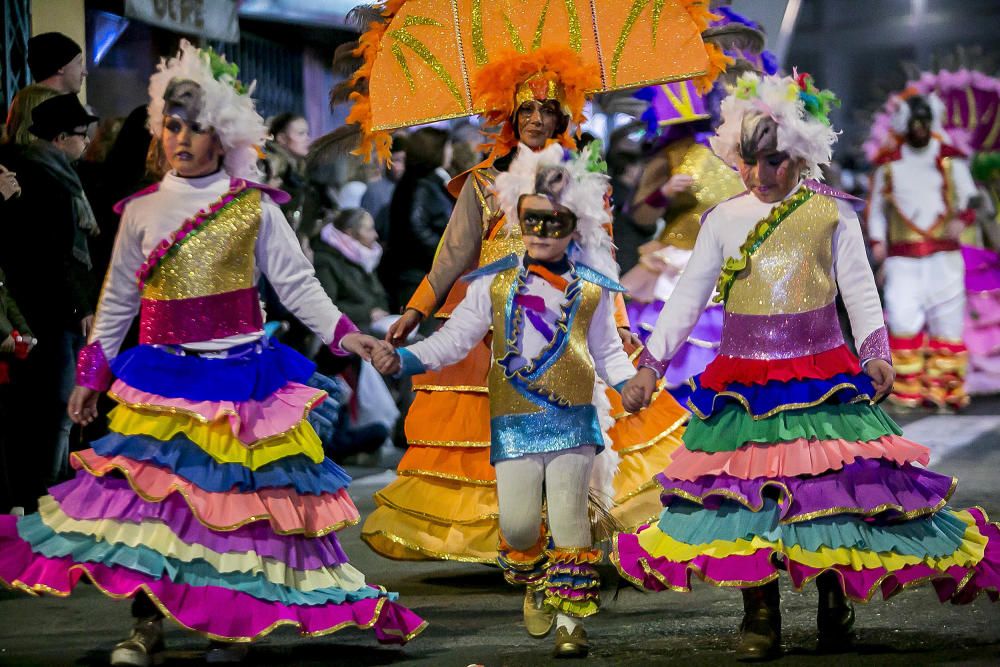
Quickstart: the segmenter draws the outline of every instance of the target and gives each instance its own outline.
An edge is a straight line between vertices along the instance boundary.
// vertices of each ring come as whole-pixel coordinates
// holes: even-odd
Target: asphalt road
[[[558,664],[617,665],[730,665],[741,608],[739,593],[699,584],[691,594],[643,594],[619,582],[612,568],[605,568],[602,613],[586,624],[594,649],[586,661],[555,661],[548,658],[552,640],[531,640],[519,624],[521,596],[505,584],[496,568],[454,563],[397,563],[375,556],[359,539],[358,526],[340,533],[349,555],[370,580],[400,592],[402,601],[430,622],[430,628],[405,648],[380,647],[369,632],[345,631],[319,639],[299,639],[292,631],[280,630],[255,645],[245,665],[423,665],[464,667],[478,664],[487,667]],[[857,607],[858,640],[839,655],[817,655],[814,646],[815,591],[793,592],[786,581],[782,582],[785,657],[775,662],[790,665],[1000,665],[1000,607],[982,598],[967,607],[939,604],[930,586],[907,591],[887,602],[877,601]],[[34,598],[0,590],[0,665],[106,665],[111,647],[129,631],[129,603],[107,599],[90,586],[80,586],[70,599]],[[961,478],[952,506],[982,505],[994,519],[1000,519],[1000,400],[978,401],[964,416],[916,414],[899,418],[908,425],[907,436],[933,448],[933,469]],[[171,625],[167,637],[169,665],[199,665],[205,641]],[[363,515],[372,509],[375,470],[356,469],[352,493]]]

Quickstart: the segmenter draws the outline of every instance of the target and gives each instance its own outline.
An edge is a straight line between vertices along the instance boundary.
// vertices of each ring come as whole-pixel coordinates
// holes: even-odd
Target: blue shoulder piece
[[[463,276],[462,280],[470,282],[480,277],[497,273],[514,268],[520,264],[520,258],[515,254],[510,254],[503,258],[487,265],[481,267]]]
[[[584,264],[578,263],[575,266],[577,275],[582,279],[597,285],[612,292],[627,292],[626,288],[616,281],[595,270]]]

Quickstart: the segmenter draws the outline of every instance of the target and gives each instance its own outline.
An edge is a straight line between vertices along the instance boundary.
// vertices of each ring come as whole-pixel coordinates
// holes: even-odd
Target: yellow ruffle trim
[[[397,560],[447,560],[495,564],[500,537],[498,523],[496,488],[491,486],[468,485],[455,481],[419,476],[408,476],[399,478],[374,495],[378,507],[366,518],[360,536],[373,550],[385,557]]]
[[[926,557],[851,549],[844,547],[837,548],[823,547],[816,551],[808,551],[796,545],[785,546],[781,541],[774,542],[757,537],[750,540],[723,541],[719,540],[708,544],[692,545],[678,541],[662,533],[654,525],[638,534],[639,545],[652,557],[665,558],[673,562],[687,562],[699,556],[722,558],[734,555],[750,555],[761,549],[769,549],[785,555],[793,561],[809,567],[820,569],[836,565],[847,566],[854,570],[884,568],[890,572],[899,570],[908,565],[924,564],[941,572],[952,566],[969,567],[976,565],[983,559],[988,538],[980,533],[971,514],[961,510],[954,515],[967,525],[962,544],[954,554],[943,558]]]
[[[219,463],[237,463],[253,470],[286,457],[305,454],[315,463],[321,463],[324,457],[321,441],[307,421],[302,422],[279,438],[271,438],[249,447],[233,436],[227,422],[202,423],[195,419],[178,414],[148,415],[120,404],[111,411],[109,428],[113,431],[125,435],[145,435],[165,442],[178,435],[184,435]]]
[[[558,612],[577,618],[584,618],[596,614],[599,610],[599,603],[595,600],[571,601],[555,595],[547,595],[545,599],[544,603]]]
[[[71,518],[62,511],[52,496],[46,496],[39,500],[39,511],[43,522],[56,533],[81,533],[112,544],[120,544],[130,547],[145,546],[164,556],[186,562],[203,559],[219,572],[242,572],[262,576],[269,582],[303,591],[334,587],[347,591],[355,591],[366,587],[365,576],[348,562],[338,566],[307,570],[297,570],[271,558],[261,557],[253,553],[233,552],[220,553],[197,544],[189,544],[181,540],[166,524],[155,522],[136,524],[109,519],[93,520],[79,520]]]

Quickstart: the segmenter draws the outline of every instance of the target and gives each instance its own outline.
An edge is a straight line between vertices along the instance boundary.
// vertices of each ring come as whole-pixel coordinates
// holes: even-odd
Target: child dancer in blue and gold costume
[[[620,286],[604,274],[611,272],[604,200],[606,175],[588,170],[591,152],[565,162],[563,148],[552,146],[540,152],[519,151],[508,171],[496,177],[496,192],[510,224],[519,224],[528,254],[523,257],[513,254],[469,274],[468,294],[441,330],[428,339],[394,353],[384,349],[373,358],[380,371],[412,374],[446,366],[460,359],[493,328],[492,357],[488,379],[490,401],[491,461],[496,470],[501,544],[499,561],[511,583],[527,585],[537,599],[526,598],[525,621],[529,635],[544,637],[556,621],[556,656],[584,656],[588,649],[586,634],[577,619],[596,613],[599,604],[597,563],[602,553],[594,547],[588,510],[590,473],[595,457],[605,442],[595,406],[596,376],[617,387],[636,373],[620,343],[613,317],[613,299]],[[543,488],[547,505],[548,540],[542,526]]]
[[[689,591],[692,572],[713,585],[741,588],[745,607],[738,655],[745,659],[768,658],[780,652],[781,618],[777,578],[784,569],[797,589],[815,580],[820,594],[817,628],[821,647],[840,648],[850,639],[855,614],[848,600],[867,601],[880,591],[885,598],[919,583],[932,581],[941,600],[966,603],[985,590],[995,601],[1000,580],[1000,532],[981,509],[955,510],[947,505],[957,480],[925,469],[930,451],[902,437],[902,431],[875,403],[891,389],[894,378],[884,320],[859,223],[847,196],[808,178],[828,161],[836,135],[826,117],[834,95],[815,88],[810,77],[743,76],[722,106],[723,123],[711,145],[722,158],[739,169],[748,190],[707,212],[689,264],[658,320],[637,374],[623,392],[626,407],[633,410],[647,402],[657,377],[688,336],[714,288],[725,307],[720,354],[693,382],[688,406],[696,415],[671,463],[657,478],[665,507],[657,523],[616,538],[613,559],[625,577],[644,589]],[[845,344],[834,302],[842,296],[858,352],[856,357]]]

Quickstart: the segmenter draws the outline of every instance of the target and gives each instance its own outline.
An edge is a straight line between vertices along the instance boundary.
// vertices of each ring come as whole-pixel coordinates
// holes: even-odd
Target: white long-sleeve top
[[[463,359],[475,345],[483,339],[491,327],[493,312],[490,290],[495,274],[476,277],[468,289],[465,297],[442,328],[426,339],[405,348],[428,369],[438,369]],[[632,377],[636,372],[623,348],[614,320],[614,295],[605,290],[593,315],[587,337],[588,345],[597,375],[611,386],[616,386]],[[545,313],[539,313],[550,330],[554,330],[556,321],[560,316],[565,293],[536,274],[528,273],[526,296],[544,299]],[[527,362],[536,357],[550,341],[526,318],[521,343],[521,357]],[[567,272],[561,276],[568,280],[571,274]]]
[[[944,178],[936,162],[941,149],[940,140],[932,139],[926,147],[918,149],[904,143],[900,149],[900,159],[878,167],[874,173],[868,215],[868,233],[872,241],[886,243],[888,231],[884,190],[887,170],[891,169],[892,196],[901,213],[911,220],[917,228],[926,231],[931,229],[939,217],[946,209],[946,201],[942,196]],[[958,212],[968,207],[971,199],[978,193],[966,160],[954,156],[951,160],[951,174],[954,187],[954,199]]]
[[[647,352],[655,359],[665,362],[669,361],[689,336],[715,287],[724,262],[728,258],[741,256],[740,247],[756,224],[768,215],[776,204],[762,202],[749,192],[718,205],[706,215],[691,257],[672,294],[661,311],[653,332],[647,341]],[[882,308],[868,259],[858,217],[848,202],[836,199],[840,219],[832,238],[834,270],[837,285],[847,310],[858,349],[872,333],[884,327]],[[788,196],[799,190],[797,185]],[[794,222],[793,217],[782,224]]]
[[[163,178],[158,190],[130,201],[126,204],[113,250],[112,259],[102,290],[89,342],[99,342],[105,356],[110,360],[117,355],[133,319],[139,311],[141,298],[136,273],[154,248],[178,229],[187,219],[208,208],[230,189],[230,176],[221,171],[209,176],[187,179],[169,173]],[[263,195],[261,201],[261,219],[255,247],[256,278],[265,274],[286,307],[328,345],[333,339],[336,327],[343,316],[327,296],[315,276],[280,208]],[[215,351],[254,341],[264,334],[259,332],[185,344],[185,348],[200,351]]]

